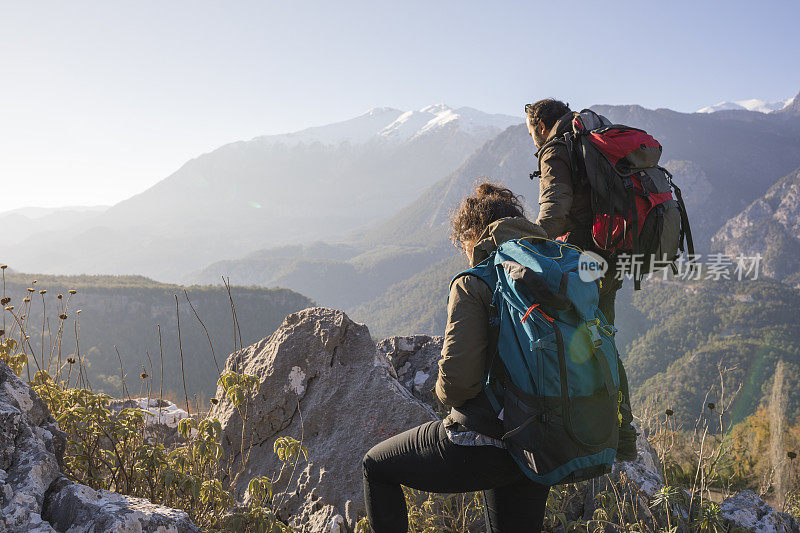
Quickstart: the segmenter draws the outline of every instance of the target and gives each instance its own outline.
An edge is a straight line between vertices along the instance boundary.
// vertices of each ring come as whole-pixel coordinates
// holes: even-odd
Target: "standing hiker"
[[[527,128],[538,151],[536,155],[539,163],[539,215],[536,222],[547,234],[548,238],[555,239],[559,238],[582,249],[598,252],[608,263],[609,267],[599,284],[599,307],[610,324],[614,324],[615,314],[614,306],[616,294],[622,285],[621,275],[617,277],[616,256],[595,249],[592,240],[593,211],[591,201],[591,190],[588,184],[575,179],[567,145],[563,140],[564,134],[572,131],[572,122],[574,115],[566,103],[552,99],[545,99],[525,106]],[[617,456],[621,460],[633,460],[637,457],[635,428],[631,425],[632,417],[627,377],[620,360],[621,423]]]
[[[408,527],[407,510],[401,485],[428,492],[449,493],[483,491],[487,532],[494,533],[539,532],[542,526],[549,487],[535,483],[528,478],[505,448],[503,422],[498,418],[483,389],[483,382],[497,347],[497,332],[490,327],[492,289],[478,277],[463,274],[451,283],[444,343],[435,391],[442,403],[451,408],[451,414],[443,421],[429,422],[390,438],[374,446],[365,456],[363,462],[364,487],[367,515],[374,533],[406,532]],[[519,198],[505,187],[482,182],[453,215],[451,239],[466,255],[472,267],[484,260],[504,242],[525,237],[545,237],[543,229],[524,218],[524,210]]]

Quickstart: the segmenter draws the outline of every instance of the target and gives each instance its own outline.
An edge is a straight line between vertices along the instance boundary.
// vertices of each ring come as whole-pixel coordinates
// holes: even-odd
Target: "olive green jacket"
[[[482,383],[497,343],[496,334],[489,329],[490,307],[493,291],[480,279],[470,274],[457,278],[451,285],[447,311],[448,315],[443,348],[439,364],[439,373],[435,388],[438,397],[446,406],[459,407],[464,413],[470,410],[470,401],[482,394]],[[469,257],[471,267],[484,260],[501,244],[509,240],[530,236],[547,237],[541,227],[522,217],[500,219],[489,225],[482,234]],[[478,426],[469,429],[481,430]]]
[[[584,248],[589,247],[591,243],[587,241],[592,222],[591,193],[588,185],[576,185],[566,144],[558,141],[570,130],[573,114],[569,113],[560,118],[554,125],[544,145],[537,153],[540,174],[539,183],[539,202],[540,210],[536,223],[544,229],[548,237],[552,239],[570,233],[568,241]]]

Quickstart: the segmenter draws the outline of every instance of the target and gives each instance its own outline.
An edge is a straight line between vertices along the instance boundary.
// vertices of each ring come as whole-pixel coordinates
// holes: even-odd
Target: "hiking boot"
[[[638,456],[638,452],[636,444],[637,433],[635,429],[631,424],[628,424],[619,430],[619,439],[616,454],[616,459],[619,461],[632,461],[636,460]]]

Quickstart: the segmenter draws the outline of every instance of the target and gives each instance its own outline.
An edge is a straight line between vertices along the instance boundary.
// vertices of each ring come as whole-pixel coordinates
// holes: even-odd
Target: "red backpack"
[[[639,290],[642,277],[649,272],[670,266],[675,270],[674,262],[686,245],[686,250],[690,256],[695,253],[688,218],[680,189],[675,185],[669,172],[658,164],[662,151],[660,143],[643,130],[621,125],[612,124],[605,118],[588,109],[574,114],[572,129],[561,138],[553,139],[550,143],[561,142],[567,145],[574,178],[580,183],[587,183],[592,191],[591,200],[593,218],[590,232],[594,247],[598,250],[614,254],[632,254],[631,266],[635,289]]]

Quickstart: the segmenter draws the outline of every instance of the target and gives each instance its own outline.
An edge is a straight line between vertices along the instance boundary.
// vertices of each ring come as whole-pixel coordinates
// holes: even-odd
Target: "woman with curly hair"
[[[363,462],[364,486],[367,514],[374,533],[407,532],[407,511],[401,485],[428,492],[451,493],[483,491],[487,532],[496,533],[537,532],[541,530],[549,488],[529,480],[506,450],[501,438],[503,431],[502,422],[495,414],[481,387],[490,359],[497,347],[497,333],[490,325],[492,289],[476,276],[464,275],[456,279],[450,287],[444,343],[435,390],[440,401],[451,410],[445,420],[426,423],[390,438],[374,446],[365,456]],[[506,241],[530,236],[547,237],[542,229],[524,217],[524,208],[519,197],[503,186],[486,181],[476,185],[474,190],[453,213],[451,241],[465,253],[471,267],[478,264]]]

